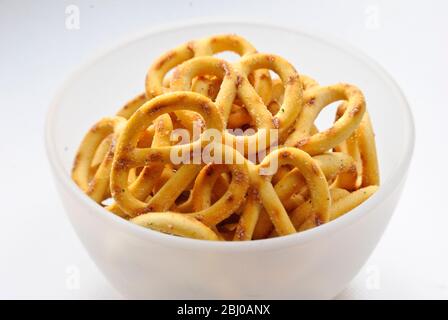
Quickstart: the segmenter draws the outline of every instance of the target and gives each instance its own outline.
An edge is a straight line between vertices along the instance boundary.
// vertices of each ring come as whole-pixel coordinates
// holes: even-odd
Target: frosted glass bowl
[[[400,198],[414,145],[414,127],[410,109],[400,89],[387,73],[368,57],[340,41],[280,27],[258,23],[236,22],[208,22],[178,25],[151,31],[106,51],[78,69],[62,86],[49,109],[46,127],[46,144],[49,158],[61,199],[70,220],[84,246],[99,268],[116,289],[128,298],[282,298],[289,299],[332,298],[345,288],[366,261],[378,242]],[[111,214],[85,196],[71,180],[70,173],[73,157],[86,130],[101,117],[114,114],[123,103],[143,90],[146,71],[154,59],[165,51],[189,40],[220,33],[237,33],[247,38],[259,51],[279,54],[294,64],[300,73],[311,75],[323,85],[342,81],[355,84],[363,90],[376,133],[382,184],[378,192],[360,206],[335,221],[302,233],[268,240],[229,243],[203,241],[170,236],[134,225]]]

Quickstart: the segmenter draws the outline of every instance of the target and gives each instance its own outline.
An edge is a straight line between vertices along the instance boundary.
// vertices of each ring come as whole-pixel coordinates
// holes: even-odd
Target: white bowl
[[[126,297],[139,298],[250,298],[256,299],[283,298],[291,299],[314,298],[332,298],[342,290],[358,272],[377,244],[389,220],[400,197],[412,154],[414,142],[414,130],[411,112],[401,91],[387,73],[372,60],[348,45],[338,41],[276,26],[242,22],[211,22],[195,24],[187,24],[154,30],[111,49],[82,66],[60,89],[49,110],[46,126],[46,142],[48,154],[58,189],[69,218],[89,254],[116,289]],[[107,212],[82,193],[70,178],[72,160],[85,131],[101,117],[113,114],[127,100],[142,91],[147,68],[158,55],[188,40],[220,33],[238,33],[251,41],[259,51],[279,54],[294,64],[299,72],[311,75],[324,85],[342,81],[357,84],[365,94],[376,133],[382,183],[379,191],[363,204],[335,221],[305,232],[275,239],[232,243],[201,241],[170,236],[134,225]]]

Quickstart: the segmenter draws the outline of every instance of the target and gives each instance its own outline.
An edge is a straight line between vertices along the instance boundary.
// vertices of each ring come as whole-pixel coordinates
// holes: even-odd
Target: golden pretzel
[[[222,83],[215,102],[223,116],[226,127],[229,118],[235,97],[240,100],[255,123],[256,129],[277,129],[281,135],[293,124],[294,120],[300,112],[302,100],[302,84],[294,67],[281,57],[271,55],[255,53],[242,57],[238,63],[231,65],[220,59],[213,57],[198,57],[185,62],[176,69],[171,80],[170,89],[174,91],[185,91],[190,90],[193,79],[205,73],[222,78]],[[272,115],[249,81],[248,77],[254,70],[269,69],[274,71],[278,74],[285,85],[283,102],[276,114]],[[246,152],[249,144],[260,146],[261,139],[267,139],[264,145],[268,146],[272,143],[268,132],[258,132],[254,135],[236,137],[225,133],[225,137],[231,145],[238,144],[238,141],[242,141]],[[190,123],[195,120],[188,117],[188,113],[180,113],[184,123]],[[256,151],[262,151],[259,147]]]
[[[371,186],[362,188],[351,193],[346,194],[344,189],[331,189],[332,198],[333,202],[329,210],[330,220],[333,220],[337,218],[356,207],[369,198],[372,194],[376,192],[378,188],[377,186]],[[291,219],[294,225],[299,231],[303,231],[315,227],[316,225],[312,218],[311,205],[310,207],[309,202],[305,202],[291,213]]]
[[[135,224],[168,234],[196,239],[218,241],[242,241],[264,239],[305,231],[338,218],[360,205],[377,191],[380,180],[374,133],[362,91],[353,85],[342,83],[323,86],[307,75],[300,75],[289,61],[275,54],[258,53],[253,45],[238,35],[218,35],[187,42],[165,53],[155,60],[147,72],[144,91],[125,104],[113,117],[104,118],[95,124],[84,137],[77,153],[72,172],[72,179],[88,196],[111,212]],[[341,100],[332,128],[320,131],[314,123],[324,107]],[[231,63],[214,55],[225,51],[231,51],[239,55],[239,59]],[[279,77],[271,78],[271,71]]]
[[[81,189],[94,200],[99,203],[103,201],[109,195],[109,188],[110,172],[115,149],[116,140],[126,124],[126,119],[119,117],[113,117],[109,118],[104,118],[94,125],[85,136],[77,153],[75,159],[72,172],[72,178]],[[103,156],[101,163],[96,170],[92,177],[90,171],[92,163],[98,148],[106,138],[109,146],[107,151]]]
[[[194,189],[193,201],[195,212],[180,215],[172,212],[161,212],[162,214],[169,213],[169,216],[164,218],[164,221],[169,221],[179,229],[184,226],[183,232],[192,228],[197,231],[199,227],[204,231],[204,226],[210,226],[212,229],[218,223],[226,218],[236,210],[245,198],[245,194],[249,184],[249,175],[246,164],[242,156],[235,152],[232,148],[218,143],[214,149],[215,153],[224,154],[232,154],[237,157],[241,157],[242,164],[230,164],[229,170],[232,175],[232,180],[226,193],[217,201],[212,206],[209,200],[210,198],[210,189],[207,190],[207,186],[203,186]],[[212,174],[216,169],[215,165],[208,165],[196,181],[196,184],[201,185],[204,178]],[[151,217],[155,212],[150,212],[138,216],[131,221],[135,222],[142,222],[146,223],[150,221],[154,223],[154,221]],[[154,211],[167,211],[175,199],[163,199],[164,206],[150,208]],[[202,223],[193,225],[187,220],[182,220],[179,216],[184,217],[188,217],[193,220]],[[179,181],[176,181],[176,186],[167,189],[172,191],[175,187],[181,190],[185,189],[185,185],[180,187]],[[159,196],[162,191],[173,179],[170,179],[165,185],[152,199]],[[228,165],[222,164],[218,168],[224,168]],[[185,168],[189,167],[185,164],[178,172]],[[168,233],[177,234],[175,229]],[[160,226],[155,225],[154,228],[160,230]],[[163,229],[164,233],[170,230]]]
[[[153,99],[147,102],[140,108],[134,114],[129,120],[125,128],[120,137],[117,147],[116,155],[114,159],[111,176],[111,188],[113,197],[123,211],[132,216],[152,211],[157,211],[154,198],[148,203],[146,203],[134,197],[130,191],[128,185],[128,176],[131,168],[146,166],[151,163],[160,163],[164,164],[171,163],[170,158],[171,152],[185,152],[190,153],[205,142],[201,139],[185,145],[168,146],[149,148],[137,148],[138,135],[144,130],[158,117],[164,114],[180,110],[185,110],[194,111],[200,114],[204,120],[205,126],[208,129],[212,128],[221,131],[223,130],[223,121],[217,108],[213,102],[206,97],[196,93],[188,92],[182,93],[170,93]],[[200,169],[200,165],[194,165],[182,166],[174,176],[182,183],[190,182],[196,176]],[[167,183],[160,191],[167,189]],[[167,202],[163,203],[166,207]]]
[[[139,200],[145,200],[157,183],[164,170],[171,170],[158,163],[154,163],[144,167],[141,171],[138,176],[129,187],[131,193]],[[155,130],[153,138],[151,142],[151,147],[171,146],[170,137],[173,128],[171,118],[167,113],[157,118],[154,126]],[[127,216],[116,203],[114,203],[107,207],[108,210],[124,217]]]
[[[344,141],[338,146],[334,148],[343,151],[351,155],[356,160],[357,166],[358,180],[357,187],[364,187],[372,185],[379,185],[380,181],[378,161],[376,151],[376,147],[373,129],[368,111],[366,112],[363,117],[359,126],[346,141]],[[338,109],[337,113],[337,117],[339,117],[345,112],[346,106],[345,104],[341,104]],[[346,187],[346,177],[342,176],[338,181],[338,184],[343,187]]]
[[[352,179],[353,183],[356,179],[356,172],[352,169],[355,165],[353,159],[348,155],[341,153],[328,153],[323,155],[315,156],[313,159],[324,175],[327,181],[333,181],[338,175],[351,172]],[[274,188],[275,193],[280,201],[281,201],[286,211],[289,211],[291,206],[289,205],[288,201],[293,194],[298,191],[308,196],[310,192],[306,180],[301,172],[297,167],[285,174],[275,185]],[[273,225],[269,219],[267,219],[267,212],[263,212],[260,217],[261,219],[256,226],[252,226],[255,238],[262,238],[267,236],[272,231]],[[306,200],[302,197],[302,201]]]
[[[282,148],[272,152],[257,166],[252,165],[250,168],[252,191],[252,201],[248,202],[249,208],[245,208],[236,233],[239,241],[247,238],[249,233],[255,229],[254,224],[258,218],[261,208],[254,203],[258,197],[264,208],[268,214],[278,234],[283,235],[294,233],[296,231],[290,220],[286,211],[277,195],[273,186],[269,180],[270,176],[260,176],[259,171],[263,168],[269,167],[272,161],[277,160],[279,165],[291,165],[298,169],[305,179],[310,191],[310,195],[317,225],[329,221],[328,210],[330,202],[328,187],[325,177],[322,171],[313,159],[306,153],[300,150],[293,148]]]
[[[303,110],[297,120],[293,131],[285,141],[285,145],[297,147],[313,155],[321,153],[330,150],[349,137],[358,126],[361,121],[365,111],[365,100],[361,91],[354,86],[346,84],[337,84],[330,86],[319,86],[311,87],[306,93]],[[316,118],[321,110],[326,106],[338,100],[347,100],[346,108],[344,113],[333,125],[330,129],[310,135],[310,131]]]
[[[150,68],[147,74],[146,81],[146,95],[148,98],[157,96],[169,90],[163,83],[164,78],[170,70],[184,62],[194,57],[212,55],[226,51],[232,51],[242,56],[255,53],[256,49],[245,39],[236,35],[219,35],[211,37],[188,42],[174,49],[167,52],[157,59]],[[259,80],[263,83],[264,79],[270,79],[269,74],[265,71],[259,70],[257,74],[263,79]]]
[[[217,234],[212,230],[197,220],[182,214],[170,212],[152,212],[154,213],[141,215],[131,219],[131,222],[151,229],[170,234],[202,240],[219,240]]]
[[[241,204],[245,198],[245,194],[249,185],[249,177],[246,165],[230,164],[208,164],[199,174],[196,179],[195,187],[193,188],[192,195],[193,208],[195,212],[191,215],[207,225],[212,226],[217,224],[230,216]],[[231,171],[232,179],[225,194],[221,196],[219,200],[212,205],[211,203],[212,193],[212,189],[220,173],[226,170]]]

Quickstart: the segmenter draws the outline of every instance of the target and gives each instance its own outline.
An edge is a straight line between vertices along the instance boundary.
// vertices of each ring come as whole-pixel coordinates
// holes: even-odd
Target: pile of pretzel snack
[[[144,92],[127,103],[114,116],[102,118],[86,134],[77,152],[72,172],[72,179],[89,197],[112,213],[139,225],[168,234],[204,240],[235,241],[263,239],[286,235],[307,230],[329,222],[352,210],[371,196],[379,187],[379,174],[374,135],[363,94],[355,85],[341,83],[323,86],[310,77],[298,73],[288,61],[278,55],[260,53],[244,38],[233,34],[214,36],[189,42],[165,53],[154,62],[147,73]],[[315,125],[315,121],[322,109],[335,102],[339,102],[333,126],[321,132]],[[200,161],[173,161],[173,154],[194,156],[194,151],[208,146],[213,160],[198,157]],[[173,134],[178,128],[190,133],[199,132],[191,141],[181,142]],[[241,56],[234,62],[229,62],[215,55],[229,50]],[[206,133],[211,130],[221,133],[222,140],[211,142]],[[276,166],[275,172],[260,174],[263,169],[271,167],[275,160]],[[230,129],[246,131],[252,128],[252,134],[233,134]],[[214,160],[227,157],[236,161],[220,162]],[[249,156],[254,149],[259,156],[252,160]]]

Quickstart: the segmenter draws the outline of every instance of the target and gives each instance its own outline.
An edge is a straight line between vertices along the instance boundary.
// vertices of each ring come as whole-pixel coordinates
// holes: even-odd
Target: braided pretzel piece
[[[289,135],[285,142],[286,146],[294,146],[303,150],[312,155],[323,153],[333,148],[348,138],[359,125],[365,112],[365,100],[361,91],[353,85],[339,83],[335,85],[327,86],[323,87],[319,86],[312,87],[306,91],[306,95],[304,99],[304,107],[296,122],[293,132]],[[334,123],[332,127],[322,132],[310,135],[310,132],[315,120],[322,109],[326,106],[338,100],[346,100],[347,107],[343,115]]]

